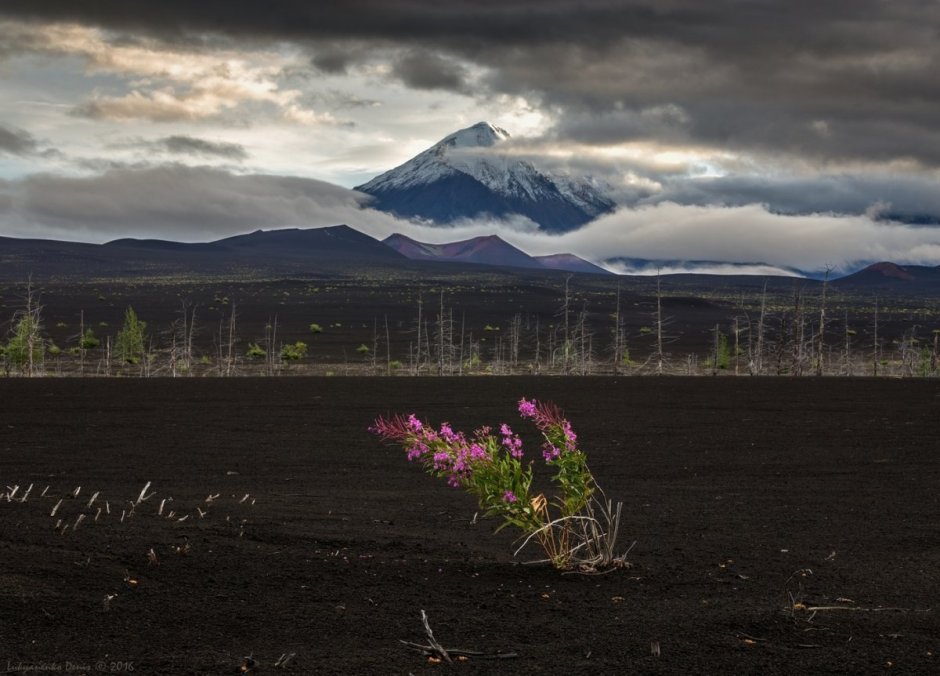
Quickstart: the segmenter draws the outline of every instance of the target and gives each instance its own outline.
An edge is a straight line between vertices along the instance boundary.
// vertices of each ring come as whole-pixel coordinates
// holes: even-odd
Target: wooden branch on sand
[[[456,648],[449,649],[445,648],[436,640],[430,627],[426,612],[421,609],[421,617],[428,640],[428,645],[400,640],[403,645],[423,655],[436,660],[442,660],[452,664],[454,658],[465,660],[471,658],[497,660],[518,658],[517,653],[486,653],[478,651]]]

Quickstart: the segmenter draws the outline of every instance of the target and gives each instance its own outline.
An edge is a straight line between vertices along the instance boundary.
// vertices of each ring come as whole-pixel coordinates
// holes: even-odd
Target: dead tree
[[[662,298],[661,287],[661,277],[659,269],[657,269],[656,288],[656,306],[655,321],[656,343],[655,353],[656,375],[662,375],[664,371],[663,332]]]
[[[765,327],[766,305],[767,281],[765,278],[763,285],[761,296],[760,307],[757,326],[756,343],[756,352],[750,356],[750,366],[752,375],[761,375],[763,371],[764,343]]]
[[[820,307],[818,334],[816,342],[816,367],[815,372],[816,376],[823,376],[823,369],[825,337],[826,313],[827,290],[829,275],[831,271],[831,267],[827,265],[823,282],[822,289]]]

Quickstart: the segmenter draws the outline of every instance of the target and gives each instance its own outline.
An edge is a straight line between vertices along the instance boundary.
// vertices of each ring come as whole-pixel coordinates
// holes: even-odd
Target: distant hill
[[[557,254],[546,256],[531,256],[495,235],[483,236],[451,243],[435,244],[420,242],[406,236],[395,233],[382,242],[412,260],[458,263],[472,263],[508,267],[545,269],[607,275],[612,273],[572,254]]]
[[[544,266],[524,252],[494,235],[478,237],[467,240],[442,244],[433,244],[420,242],[400,234],[394,234],[382,241],[386,246],[413,260],[417,260],[480,264],[527,268],[540,268]]]
[[[880,262],[868,266],[854,273],[833,281],[836,286],[847,287],[882,288],[888,290],[910,292],[918,289],[937,290],[940,286],[940,266],[936,267],[909,265],[902,266],[891,262]]]
[[[575,255],[566,253],[541,256],[535,256],[534,260],[538,261],[542,266],[547,268],[572,272],[612,275],[613,273],[605,269]]]

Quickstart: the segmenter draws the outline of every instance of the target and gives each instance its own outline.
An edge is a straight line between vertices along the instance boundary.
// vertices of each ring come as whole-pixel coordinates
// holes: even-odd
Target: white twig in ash
[[[296,653],[292,652],[288,653],[283,653],[273,665],[276,668],[286,668],[287,664],[296,656]]]
[[[59,500],[53,508],[50,513],[50,517],[55,517],[57,512],[63,501],[64,500],[60,499]]]
[[[439,657],[452,665],[452,660],[447,650],[437,642],[430,627],[428,618],[426,613],[422,608],[421,613],[421,617],[430,646],[437,652]]]
[[[81,491],[81,486],[77,486],[74,490],[72,496],[73,498],[77,498]]]
[[[136,502],[138,504],[151,498],[155,495],[155,492],[148,494],[146,493],[149,488],[151,484],[151,481],[148,481],[140,493]]]
[[[504,659],[513,659],[519,656],[515,653],[487,653],[459,648],[446,649],[436,640],[430,627],[426,612],[421,609],[421,616],[427,637],[428,645],[401,640],[399,642],[407,647],[437,661],[444,660],[451,664],[453,656],[463,660],[470,658],[489,659],[495,660]]]
[[[27,489],[24,494],[20,499],[20,503],[25,503],[29,495],[33,488],[33,484],[31,483]]]
[[[98,497],[100,493],[101,492],[95,492],[91,497],[86,506],[86,508],[91,508],[93,504]]]
[[[110,610],[110,606],[112,599],[116,598],[117,594],[108,594],[104,596],[103,603],[103,611],[106,612]]]
[[[73,532],[77,531],[77,530],[79,526],[86,517],[86,515],[84,514],[79,514],[72,528]]]

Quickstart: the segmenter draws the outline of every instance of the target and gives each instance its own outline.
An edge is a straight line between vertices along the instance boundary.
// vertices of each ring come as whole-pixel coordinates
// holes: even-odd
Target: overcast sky
[[[940,3],[933,0],[609,0],[463,0],[348,0],[341,3],[160,0],[146,1],[2,0],[0,12],[0,235],[103,241],[123,236],[205,240],[258,228],[313,227],[343,222],[379,236],[396,230],[438,241],[493,230],[536,254],[567,250],[595,259],[612,256],[761,263],[811,269],[889,258],[901,262],[940,264]],[[454,130],[485,119],[510,131],[514,149],[543,166],[604,177],[617,188],[619,211],[558,239],[539,234],[525,221],[461,224],[455,231],[420,227],[373,211],[351,187],[404,161]]]

